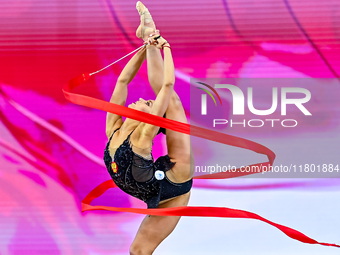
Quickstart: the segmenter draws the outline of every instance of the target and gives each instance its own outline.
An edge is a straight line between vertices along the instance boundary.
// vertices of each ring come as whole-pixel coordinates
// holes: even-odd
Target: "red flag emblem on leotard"
[[[111,165],[112,170],[115,174],[118,170],[118,168],[116,163],[114,162],[112,162]]]

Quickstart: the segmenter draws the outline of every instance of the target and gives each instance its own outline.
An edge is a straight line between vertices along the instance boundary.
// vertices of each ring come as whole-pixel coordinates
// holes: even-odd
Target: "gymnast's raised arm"
[[[124,68],[118,78],[117,82],[110,100],[110,102],[120,105],[125,105],[127,97],[127,86],[132,80],[135,76],[140,68],[146,57],[146,50],[144,46],[143,48],[136,53],[130,60]],[[108,112],[106,120],[106,134],[109,139],[114,130],[121,127],[123,123],[122,116]]]
[[[174,69],[174,65],[170,47],[169,43],[161,36],[156,36],[149,41],[154,44],[155,44],[157,48],[163,48],[164,52],[164,76],[163,83],[161,89],[153,103],[150,114],[159,116],[163,116],[167,109],[168,108],[171,96],[174,89],[175,78]],[[141,139],[144,135],[145,138],[153,139],[157,134],[159,127],[149,124],[144,124],[141,134]],[[159,39],[154,40],[157,37]]]

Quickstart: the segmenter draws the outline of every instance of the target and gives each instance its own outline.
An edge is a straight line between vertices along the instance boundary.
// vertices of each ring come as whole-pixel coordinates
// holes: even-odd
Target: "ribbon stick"
[[[262,170],[264,166],[268,169],[273,163],[275,156],[274,152],[262,145],[252,141],[218,132],[160,117],[101,100],[87,96],[73,93],[72,90],[88,80],[93,75],[119,61],[118,60],[108,66],[98,71],[91,73],[85,73],[69,81],[63,88],[63,92],[67,100],[76,104],[93,108],[116,114],[164,128],[206,139],[220,143],[250,150],[268,157],[268,162],[255,164],[251,166],[257,166]],[[256,214],[245,211],[222,207],[194,207],[190,206],[167,208],[148,209],[134,208],[128,208],[101,206],[94,206],[90,205],[92,201],[100,196],[109,189],[117,187],[112,179],[99,185],[88,194],[82,202],[82,211],[98,210],[102,210],[164,216],[185,216],[208,217],[241,218],[257,219],[267,223],[277,228],[293,239],[306,243],[323,245],[328,246],[340,247],[339,245],[326,243],[322,243],[308,237],[302,233],[293,229],[270,221]],[[238,170],[232,173],[225,172],[196,176],[193,178],[200,179],[223,179],[246,175],[250,173],[244,173]],[[127,55],[129,55],[141,48],[142,46]]]

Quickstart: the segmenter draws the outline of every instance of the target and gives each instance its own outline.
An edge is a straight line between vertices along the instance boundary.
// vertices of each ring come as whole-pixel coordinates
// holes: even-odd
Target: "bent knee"
[[[146,246],[136,244],[132,244],[130,247],[130,255],[151,255],[152,253],[152,251],[146,250],[148,249],[144,247]]]

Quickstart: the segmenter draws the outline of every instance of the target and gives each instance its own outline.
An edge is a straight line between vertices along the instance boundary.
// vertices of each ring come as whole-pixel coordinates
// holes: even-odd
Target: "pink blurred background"
[[[64,98],[61,88],[70,79],[82,73],[96,71],[140,46],[141,42],[134,34],[140,20],[133,1],[97,0],[93,1],[39,0],[2,0],[0,14],[0,229],[0,254],[126,254],[143,217],[135,214],[97,212],[81,213],[80,202],[92,188],[110,178],[101,159],[106,142],[104,112],[71,104]],[[176,68],[176,89],[189,116],[190,109],[190,78],[340,78],[340,4],[338,0],[317,1],[313,0],[229,0],[207,1],[145,1],[159,29],[171,44]],[[340,198],[338,178],[330,179],[242,179],[215,181],[196,181],[190,205],[225,206],[253,211],[274,221],[297,229],[319,241],[340,243],[338,232],[340,225],[336,212],[340,209],[336,201]],[[240,220],[183,218],[175,232],[157,250],[155,254],[268,254],[336,254],[337,249],[297,243],[262,223]],[[335,97],[327,103],[323,88],[316,88],[312,108],[316,111],[320,102],[332,109],[331,115],[317,114],[313,120],[322,126],[304,125],[306,129],[295,132],[277,130],[256,133],[231,130],[227,132],[264,144],[277,154],[277,165],[293,157],[296,162],[308,163],[317,156],[320,162],[340,164],[337,154],[339,150],[339,83],[334,79],[327,94]],[[127,61],[123,60],[84,85],[78,92],[109,101],[117,77]],[[154,97],[148,84],[146,65],[143,66],[129,87],[128,103],[137,99]],[[142,203],[117,190],[108,192],[94,203],[98,204],[143,207]],[[236,148],[222,147],[222,151],[238,163],[249,164],[265,159]],[[158,137],[154,149],[154,157],[165,154],[164,137]]]

